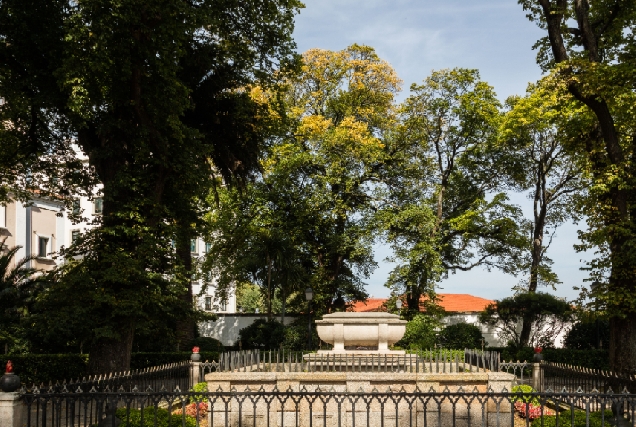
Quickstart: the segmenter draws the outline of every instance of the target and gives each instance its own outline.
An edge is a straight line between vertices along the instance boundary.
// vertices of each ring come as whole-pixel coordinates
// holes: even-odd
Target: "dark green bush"
[[[587,427],[586,419],[586,415],[585,411],[575,410],[574,415],[574,424],[572,424],[572,412],[568,410],[559,413],[558,427]],[[532,423],[532,427],[556,427],[557,420],[557,416],[545,416],[542,418],[536,418]],[[589,420],[589,427],[602,427],[602,414],[600,411],[590,413]],[[604,417],[606,426],[610,425],[609,420],[613,418],[612,410],[606,410]]]
[[[604,347],[608,347],[610,333],[609,322],[606,320],[599,320],[598,324],[592,320],[593,321],[577,322],[567,334],[564,341],[564,347],[568,349],[588,350],[593,349],[597,349],[597,332],[598,334],[598,338]]]
[[[264,319],[258,319],[250,325],[244,328],[239,331],[239,338],[243,349],[275,350],[280,348],[284,342],[285,338],[285,326],[281,323],[274,320],[268,321]]]
[[[445,348],[452,349],[463,349],[467,348],[472,349],[477,348],[481,348],[483,336],[481,330],[475,325],[462,322],[445,327],[439,334],[437,342]]]
[[[224,347],[222,343],[218,340],[210,337],[198,337],[193,340],[190,343],[187,350],[191,350],[194,346],[198,346],[201,352],[219,352],[219,353],[224,351]]]
[[[43,383],[47,385],[51,382],[76,379],[86,376],[86,372],[88,361],[88,355],[72,354],[54,354],[50,355],[42,354],[30,354],[28,355],[0,355],[0,366],[6,366],[7,360],[11,360],[14,367],[14,373],[18,375],[22,383],[29,386],[35,384],[39,385]]]
[[[0,366],[4,367],[9,359],[14,364],[14,372],[20,377],[22,384],[30,386],[34,384],[39,385],[43,383],[47,385],[51,382],[80,379],[87,376],[88,355],[72,354],[29,354],[25,355],[0,355]],[[135,370],[172,363],[181,362],[190,359],[191,351],[181,353],[133,353],[131,357],[131,369]],[[201,352],[201,361],[219,360],[219,352]]]
[[[157,427],[196,427],[196,421],[194,417],[185,416],[185,425],[182,424],[183,415],[172,415],[168,410],[160,408],[148,407],[143,409],[144,424],[142,425],[141,420],[142,410],[136,409],[130,409],[128,412],[126,408],[121,408],[116,411],[116,416],[121,422],[118,427],[144,427],[148,426]]]

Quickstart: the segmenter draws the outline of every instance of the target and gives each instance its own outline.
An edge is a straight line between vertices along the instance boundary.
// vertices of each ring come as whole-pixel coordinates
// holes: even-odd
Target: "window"
[[[72,230],[71,233],[71,244],[77,243],[76,242],[80,237],[80,231],[78,230]]]
[[[81,207],[80,204],[80,200],[78,199],[74,199],[72,202],[72,214],[80,214]]]
[[[205,245],[205,252],[208,253],[210,251],[211,247],[212,244],[210,242],[206,242]]]
[[[6,226],[6,211],[7,207],[3,205],[0,205],[0,228],[5,228]]]
[[[96,198],[94,201],[94,213],[97,214],[102,214],[103,210],[103,198],[99,197],[101,198]]]
[[[48,245],[49,239],[45,237],[39,237],[38,240],[38,257],[47,257],[48,247]]]
[[[210,297],[205,297],[205,310],[207,311],[211,311],[212,309],[212,298]]]
[[[227,309],[227,305],[226,301],[221,301],[220,310],[222,311],[226,311]]]
[[[195,239],[191,239],[191,241],[190,248],[192,253],[196,253],[197,251],[197,240]]]

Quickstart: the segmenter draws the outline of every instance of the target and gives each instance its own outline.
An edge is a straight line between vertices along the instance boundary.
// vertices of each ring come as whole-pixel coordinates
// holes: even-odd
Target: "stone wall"
[[[209,391],[239,392],[229,397],[216,400],[211,409],[208,420],[210,427],[232,427],[241,425],[272,426],[290,425],[305,426],[313,425],[335,427],[363,426],[378,427],[382,425],[395,426],[435,425],[448,426],[489,425],[503,427],[510,426],[512,408],[509,402],[481,396],[481,401],[475,397],[466,398],[442,394],[475,391],[485,393],[490,390],[497,392],[511,389],[515,376],[504,373],[482,372],[464,372],[448,374],[372,372],[222,372],[206,374]],[[254,391],[260,390],[261,394],[240,394],[247,389]],[[327,392],[322,395],[311,395],[317,391]],[[276,391],[289,393],[267,394]],[[417,392],[423,392],[418,394],[400,394]]]

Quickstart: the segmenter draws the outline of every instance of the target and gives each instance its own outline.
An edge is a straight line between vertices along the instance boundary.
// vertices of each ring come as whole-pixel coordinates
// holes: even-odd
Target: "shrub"
[[[582,350],[546,348],[542,352],[545,361],[557,363],[563,363],[587,368],[609,370],[609,350]],[[534,351],[530,347],[518,349],[511,347],[489,347],[488,350],[501,353],[501,360],[508,360],[532,361]]]
[[[285,326],[281,323],[274,320],[268,321],[264,319],[258,319],[250,325],[244,328],[239,331],[239,338],[242,344],[242,349],[251,349],[272,350],[279,349],[283,343],[285,338]]]
[[[130,409],[128,412],[126,408],[117,409],[116,414],[117,418],[122,421],[119,427],[142,427],[146,426],[161,427],[196,427],[197,424],[195,418],[190,416],[185,415],[185,424],[183,424],[183,415],[171,414],[168,410],[161,408],[148,407],[143,409],[144,424],[142,425],[141,420],[142,410],[136,409]]]
[[[576,322],[565,337],[564,343],[564,347],[568,349],[588,350],[597,348],[597,331],[598,333],[598,338],[607,348],[609,343],[609,322],[606,320],[599,320],[597,329],[597,325],[595,321],[587,322]]]
[[[574,410],[574,423],[572,423],[572,412],[569,410],[558,413],[558,427],[583,427],[587,426],[586,419],[586,411]],[[535,419],[532,423],[532,427],[557,427],[557,416],[551,416],[549,417],[540,417]],[[602,414],[600,411],[590,413],[589,420],[589,427],[602,427]],[[609,425],[609,420],[613,418],[612,410],[606,410],[604,415],[605,421],[605,425]]]
[[[412,349],[429,349],[434,347],[436,339],[435,334],[435,329],[438,324],[437,319],[431,316],[427,316],[426,314],[418,313],[407,323],[405,333],[401,340],[394,344],[397,347]]]
[[[475,325],[462,322],[445,327],[439,334],[438,341],[444,348],[454,349],[477,348],[481,348],[483,336],[481,330]]]
[[[207,382],[202,382],[195,384],[190,390],[190,391],[195,392],[208,392],[208,389]],[[196,402],[200,402],[204,400],[205,396],[201,394],[197,394],[190,397],[189,401],[191,404]]]
[[[190,359],[192,353],[190,351],[186,352],[153,353],[133,353],[131,356],[131,370],[141,369],[173,363],[182,362]],[[218,360],[219,356],[219,352],[211,352],[201,351],[201,361],[207,361]]]
[[[529,395],[532,393],[536,393],[535,389],[528,385],[520,385],[512,387],[511,392],[519,396],[514,398],[514,402],[530,403],[533,405],[540,406],[540,403],[536,396]]]
[[[222,343],[218,340],[210,337],[198,337],[191,341],[187,350],[191,350],[194,346],[198,346],[201,352],[215,352],[219,353],[224,351],[224,347]]]
[[[34,384],[38,385],[45,383],[82,378],[86,376],[88,360],[88,355],[72,354],[29,354],[27,355],[0,355],[0,364],[3,373],[8,359],[13,361],[14,371],[20,378],[22,384],[30,386]]]

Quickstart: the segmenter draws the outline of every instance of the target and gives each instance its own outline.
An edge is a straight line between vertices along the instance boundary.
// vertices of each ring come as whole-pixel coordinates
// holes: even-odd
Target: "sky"
[[[531,47],[545,33],[526,18],[526,14],[516,0],[489,0],[485,1],[463,0],[304,0],[305,7],[297,17],[294,35],[300,53],[312,48],[340,50],[354,43],[373,46],[379,56],[390,63],[404,82],[400,100],[406,97],[411,84],[422,82],[432,70],[457,67],[478,69],[482,79],[494,87],[501,101],[512,95],[523,95],[529,82],[534,82],[542,76]],[[579,293],[571,288],[582,285],[587,273],[579,270],[592,255],[576,253],[572,246],[578,242],[577,231],[582,226],[568,223],[559,227],[547,255],[555,261],[553,268],[562,282],[555,291],[543,289],[558,296],[574,299]],[[482,269],[474,269],[468,272],[458,272],[440,283],[439,293],[467,293],[489,299],[500,299],[512,294],[512,289],[522,278],[493,271],[489,272]],[[383,260],[392,253],[390,249],[382,245],[375,245],[375,257],[379,266],[367,282],[369,293],[376,297],[387,297],[390,291],[383,285],[393,265]],[[532,203],[523,195],[511,195],[512,201],[520,205],[529,218],[532,211]]]

